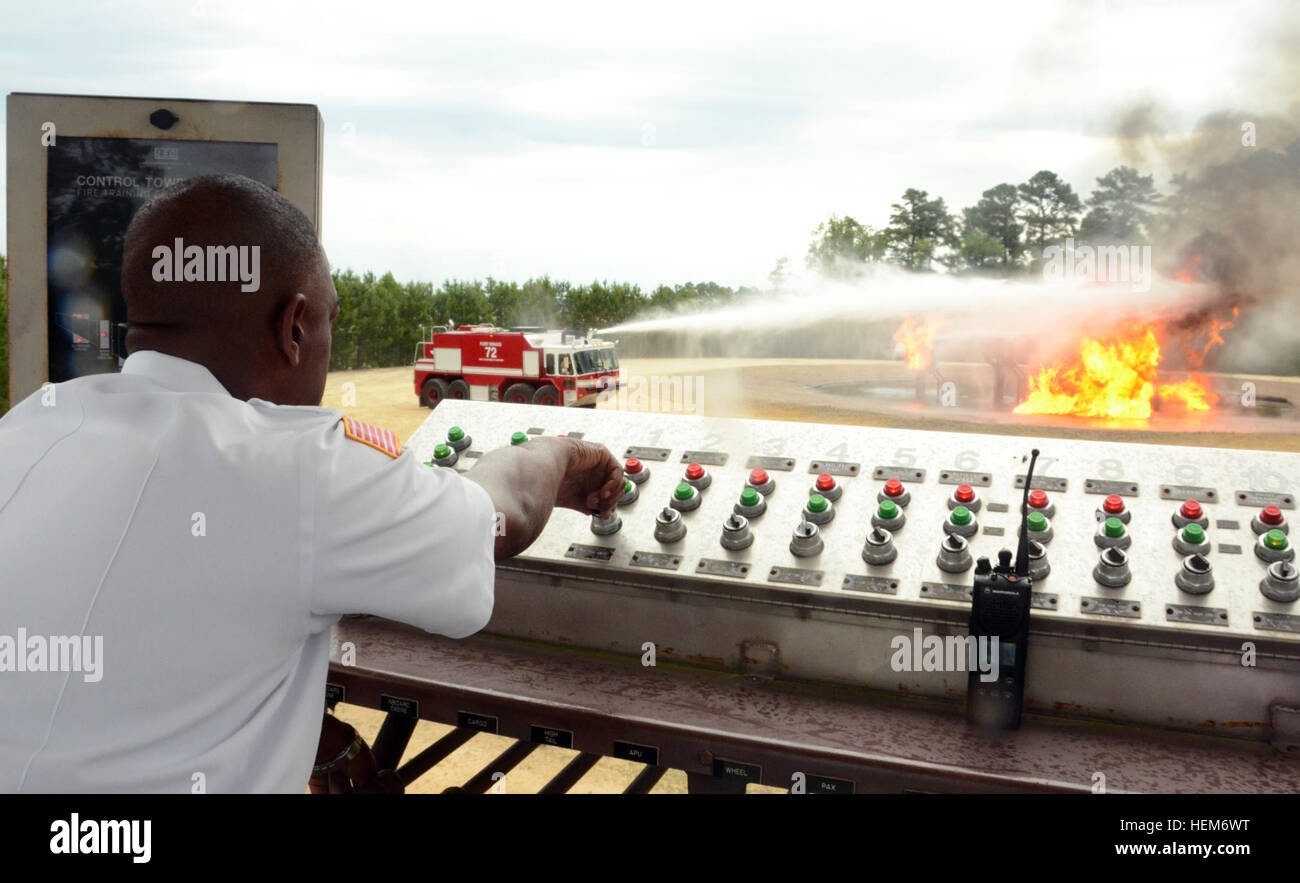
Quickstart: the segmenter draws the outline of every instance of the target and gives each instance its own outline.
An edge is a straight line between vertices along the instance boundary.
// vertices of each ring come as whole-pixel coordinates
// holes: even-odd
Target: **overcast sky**
[[[7,91],[305,102],[318,105],[324,120],[324,242],[333,264],[438,282],[447,277],[622,279],[642,284],[711,280],[726,284],[763,284],[778,257],[800,266],[813,228],[833,212],[881,226],[905,187],[943,196],[954,213],[1000,182],[1022,182],[1040,168],[1056,170],[1086,196],[1096,176],[1121,160],[1111,135],[1120,109],[1153,99],[1171,131],[1189,128],[1202,114],[1219,109],[1278,111],[1297,97],[1278,89],[1271,53],[1287,1],[1066,2],[708,3],[403,3],[281,4],[273,2],[3,2],[0,17],[0,80]]]

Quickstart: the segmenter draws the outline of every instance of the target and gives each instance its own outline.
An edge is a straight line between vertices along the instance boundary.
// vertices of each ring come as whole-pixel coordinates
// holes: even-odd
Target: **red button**
[[[692,480],[701,478],[704,473],[703,467],[698,463],[692,463],[687,466],[685,473],[687,478]]]
[[[1184,518],[1195,520],[1202,517],[1202,509],[1199,503],[1194,500],[1188,500],[1180,507],[1180,513]]]
[[[958,486],[953,495],[957,501],[964,503],[972,501],[975,497],[975,491],[968,485],[963,484]]]
[[[1284,519],[1281,511],[1277,506],[1269,505],[1262,510],[1259,517],[1261,522],[1271,525],[1277,525],[1282,524]]]
[[[901,481],[897,479],[890,479],[885,483],[884,490],[885,495],[893,497],[900,496],[904,493],[904,487]]]
[[[636,474],[642,470],[643,466],[640,460],[634,457],[628,459],[625,466],[625,473]]]
[[[1040,509],[1048,506],[1049,502],[1047,494],[1042,489],[1032,489],[1028,496],[1028,502],[1029,506]]]
[[[1123,500],[1118,494],[1111,494],[1105,498],[1103,505],[1104,512],[1113,513],[1122,513],[1125,507]]]
[[[816,488],[821,491],[827,491],[833,489],[836,483],[833,477],[827,473],[822,473],[817,478],[815,484]]]
[[[755,468],[750,472],[749,481],[752,485],[759,486],[766,485],[769,480],[769,476],[763,468]]]

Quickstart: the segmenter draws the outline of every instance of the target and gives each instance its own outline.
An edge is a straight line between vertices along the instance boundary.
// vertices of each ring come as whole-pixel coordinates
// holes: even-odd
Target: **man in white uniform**
[[[139,212],[126,236],[122,278],[130,322],[124,370],[44,387],[11,409],[0,427],[0,791],[116,791],[189,792],[200,781],[207,792],[304,792],[320,733],[330,629],[343,613],[371,613],[458,638],[482,629],[492,612],[494,561],[526,549],[557,505],[609,514],[622,487],[621,466],[604,447],[567,439],[540,439],[489,453],[466,475],[422,465],[387,433],[321,406],[338,299],[312,224],[285,199],[247,178],[208,175],[172,186]],[[210,258],[179,282],[161,267],[163,248],[259,246],[259,289],[242,291],[240,281],[215,281]],[[505,533],[494,530],[497,512],[504,517]]]

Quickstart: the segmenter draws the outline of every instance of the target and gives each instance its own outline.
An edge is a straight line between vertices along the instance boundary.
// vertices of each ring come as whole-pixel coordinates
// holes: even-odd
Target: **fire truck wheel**
[[[427,378],[423,385],[420,400],[422,405],[431,409],[436,407],[438,403],[448,396],[448,383],[440,378]]]
[[[557,406],[561,404],[561,396],[559,390],[552,385],[541,385],[532,396],[532,403],[536,405]]]
[[[531,402],[534,391],[532,386],[526,383],[516,383],[507,388],[502,398],[503,402],[518,404],[527,404]]]
[[[469,384],[465,380],[458,378],[449,383],[447,389],[446,397],[450,399],[464,400],[470,398],[470,389]]]

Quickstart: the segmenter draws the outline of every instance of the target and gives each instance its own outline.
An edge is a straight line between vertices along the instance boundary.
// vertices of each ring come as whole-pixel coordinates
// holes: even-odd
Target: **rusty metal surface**
[[[539,646],[488,636],[453,642],[406,626],[370,618],[348,618],[335,629],[329,682],[345,686],[348,702],[378,707],[380,693],[419,700],[421,717],[455,724],[460,711],[496,717],[500,734],[528,740],[536,726],[572,732],[575,750],[612,755],[615,740],[659,748],[658,765],[712,775],[716,760],[760,766],[762,784],[788,787],[796,773],[850,780],[857,791],[1090,791],[1101,773],[1107,792],[1300,792],[1300,755],[1285,755],[1265,745],[1215,737],[1030,716],[1019,732],[987,735],[969,729],[958,706],[925,700],[901,700],[860,690],[660,665],[656,667],[585,651]],[[344,640],[357,646],[357,665],[339,665],[338,646]]]

